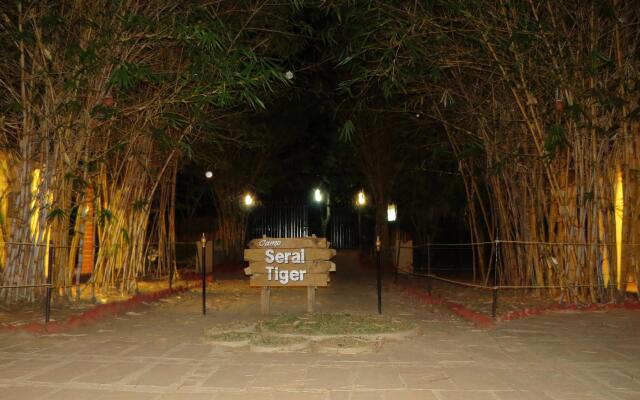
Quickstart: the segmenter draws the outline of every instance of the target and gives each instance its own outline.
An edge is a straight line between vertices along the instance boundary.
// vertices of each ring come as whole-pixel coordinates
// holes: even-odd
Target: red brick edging
[[[554,312],[569,311],[569,310],[582,312],[603,311],[617,309],[640,310],[640,302],[634,301],[628,301],[618,304],[613,303],[599,304],[592,304],[584,306],[573,304],[554,304],[546,306],[527,308],[511,311],[497,317],[497,321],[502,322],[510,321],[536,315],[540,315]]]
[[[474,311],[458,303],[452,302],[429,294],[413,287],[405,287],[404,290],[409,296],[416,298],[428,304],[445,306],[455,314],[467,320],[471,321],[475,325],[482,328],[491,328],[495,327],[495,323],[493,319],[485,314]]]
[[[439,305],[443,305],[450,309],[453,313],[462,317],[470,321],[479,327],[486,328],[494,328],[497,323],[511,321],[532,316],[564,311],[578,311],[582,312],[603,311],[617,309],[636,310],[640,310],[640,302],[634,301],[629,301],[619,304],[610,303],[604,304],[591,304],[587,306],[583,306],[574,304],[554,304],[546,306],[534,307],[526,308],[519,310],[510,311],[502,315],[498,315],[495,320],[486,314],[474,311],[458,303],[453,302],[434,296],[430,296],[423,290],[412,287],[404,287],[405,292],[409,295],[418,299],[428,304]]]

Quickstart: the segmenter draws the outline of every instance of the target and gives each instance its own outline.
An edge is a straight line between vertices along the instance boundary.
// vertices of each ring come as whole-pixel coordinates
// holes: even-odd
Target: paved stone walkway
[[[259,291],[210,289],[209,302],[212,311],[204,318],[200,313],[200,299],[197,293],[190,293],[152,305],[143,306],[131,313],[63,334],[34,337],[24,333],[0,333],[0,399],[84,400],[133,399],[149,400],[208,399],[312,399],[325,400],[350,399],[499,400],[640,399],[640,312],[630,311],[555,314],[505,323],[490,331],[477,329],[436,306],[417,304],[389,285],[385,289],[384,313],[417,320],[423,334],[405,341],[386,343],[379,353],[359,355],[328,355],[309,353],[270,354],[251,353],[245,350],[226,350],[207,344],[202,334],[204,329],[221,321],[258,319]],[[364,273],[353,267],[353,255],[341,253],[331,287],[319,291],[318,300],[321,312],[375,312],[375,291],[371,272]],[[305,304],[305,291],[290,289],[277,291],[273,297],[273,311],[303,312]]]

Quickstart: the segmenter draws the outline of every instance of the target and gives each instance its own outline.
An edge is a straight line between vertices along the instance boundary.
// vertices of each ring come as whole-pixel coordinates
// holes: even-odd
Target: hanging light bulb
[[[366,205],[366,197],[365,193],[361,190],[357,195],[357,201],[356,201],[358,206],[362,206]]]
[[[243,199],[244,204],[246,207],[250,207],[254,204],[254,200],[253,196],[249,193],[245,194],[245,195]]]
[[[314,191],[314,200],[317,202],[321,202],[322,200],[322,193],[319,188],[316,188]]]
[[[396,221],[397,215],[397,208],[395,204],[394,203],[390,203],[387,208],[387,220],[388,222],[392,222]]]

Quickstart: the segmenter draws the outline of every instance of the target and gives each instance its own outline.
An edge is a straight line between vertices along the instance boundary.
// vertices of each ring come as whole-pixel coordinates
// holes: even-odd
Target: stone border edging
[[[266,330],[265,332],[274,336],[287,337],[295,337],[304,338],[314,342],[323,340],[350,337],[360,337],[360,338],[373,340],[380,339],[399,340],[418,335],[418,327],[404,331],[388,332],[372,334],[362,334],[358,333],[346,334],[329,334],[321,335],[323,334],[314,335],[290,333],[279,333],[274,331]]]
[[[269,346],[257,345],[251,342],[249,346],[251,352],[262,353],[288,352],[299,352],[307,349],[311,346],[311,341],[307,340],[301,341],[283,345],[273,346]]]
[[[34,322],[27,324],[18,326],[11,324],[0,325],[0,330],[4,330],[14,332],[24,331],[35,334],[45,334],[60,333],[70,329],[91,324],[103,319],[109,316],[120,315],[136,307],[143,302],[154,302],[167,297],[190,290],[199,285],[187,284],[177,288],[165,289],[155,292],[135,295],[129,299],[110,303],[98,304],[91,308],[79,314],[71,315],[65,322],[55,321],[47,323],[38,323]]]

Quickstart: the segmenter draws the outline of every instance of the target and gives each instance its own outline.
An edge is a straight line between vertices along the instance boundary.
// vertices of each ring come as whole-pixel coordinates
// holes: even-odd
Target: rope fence
[[[426,273],[416,272],[415,268],[409,275],[420,277],[427,279],[427,292],[431,297],[432,291],[432,281],[438,281],[464,287],[492,292],[492,317],[496,319],[498,303],[498,292],[502,290],[539,290],[548,289],[571,290],[586,288],[603,290],[607,288],[603,281],[602,270],[603,258],[600,253],[596,253],[596,262],[598,266],[598,283],[568,283],[563,285],[553,284],[528,284],[518,285],[498,283],[498,276],[503,274],[502,268],[501,249],[502,245],[539,246],[545,246],[545,250],[555,247],[573,247],[594,248],[598,249],[616,247],[618,243],[602,242],[595,243],[583,242],[556,242],[509,240],[501,240],[497,239],[489,241],[460,243],[424,243],[410,246],[402,245],[398,247],[398,257],[395,261],[396,275],[398,271],[399,253],[400,249],[426,250]],[[453,279],[438,275],[433,271],[445,271],[470,272],[469,267],[432,267],[432,256],[434,251],[441,251],[452,250],[459,254],[460,248],[464,248],[475,253],[474,247],[485,246],[490,247],[487,251],[487,268],[485,279],[493,276],[493,284],[468,282],[463,280]],[[549,252],[539,254],[557,264],[556,255]],[[613,285],[614,278],[610,269],[608,273],[609,286]],[[640,243],[622,243],[621,246],[640,246]],[[475,280],[475,267],[476,257],[474,253],[473,262],[473,271]],[[609,257],[615,257],[611,253]],[[624,283],[631,283],[631,280]]]

